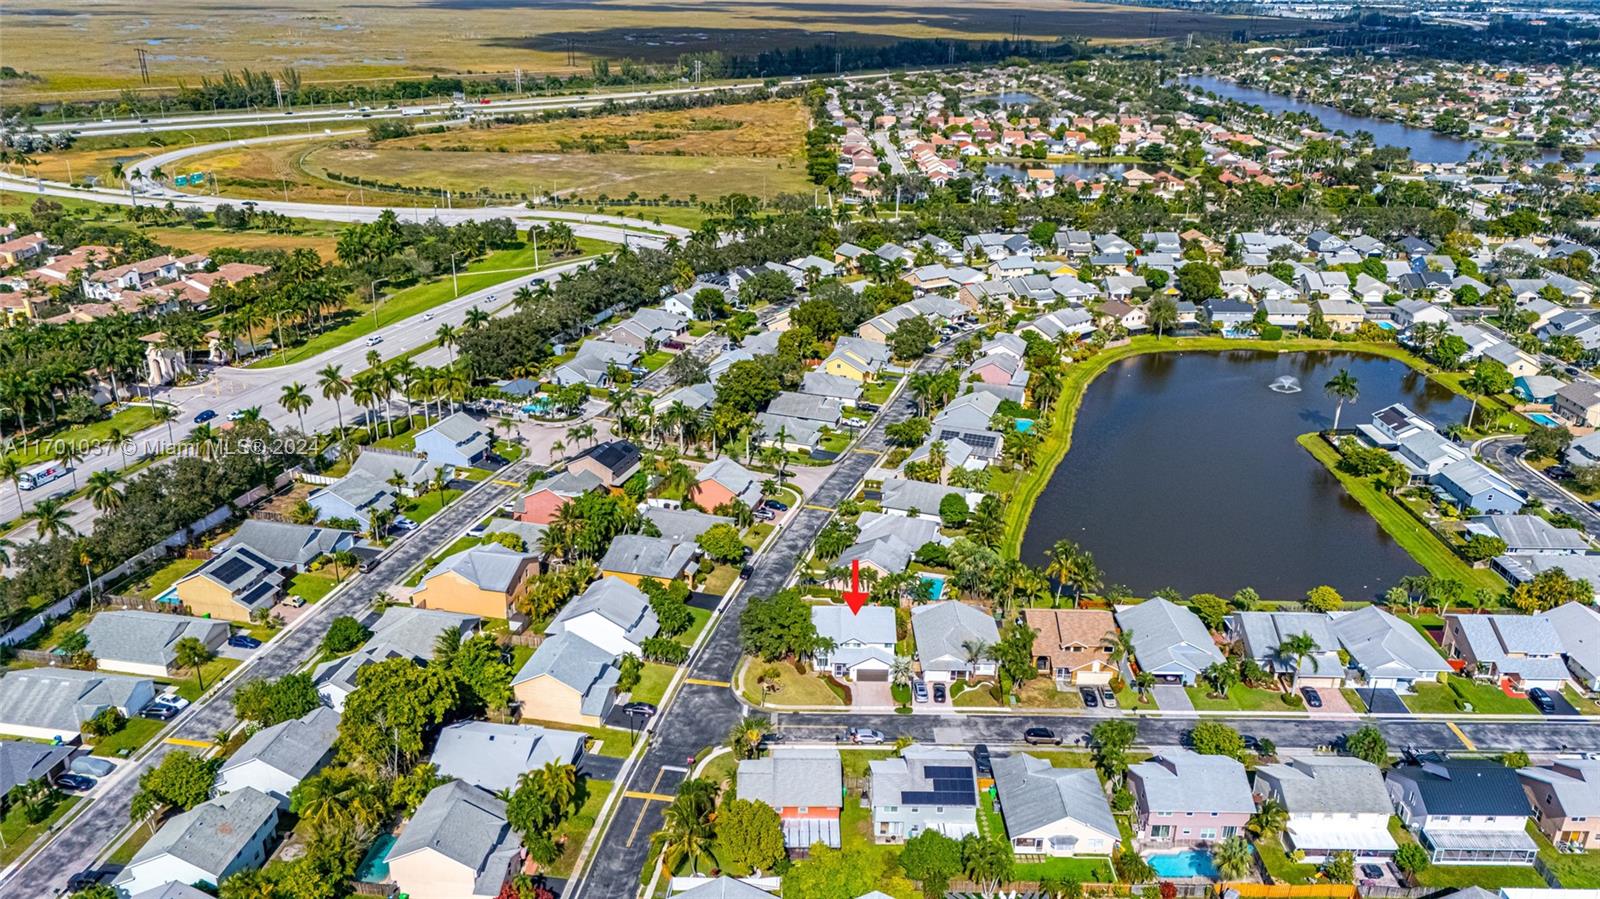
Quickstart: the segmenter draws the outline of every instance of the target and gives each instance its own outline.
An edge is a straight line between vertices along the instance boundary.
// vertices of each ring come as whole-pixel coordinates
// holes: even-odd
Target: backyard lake
[[[1031,511],[1020,558],[1031,564],[1045,564],[1045,552],[1057,539],[1072,539],[1094,554],[1107,585],[1121,583],[1142,597],[1162,587],[1227,595],[1244,586],[1254,587],[1265,599],[1299,599],[1312,587],[1328,583],[1350,599],[1369,599],[1422,568],[1390,538],[1326,469],[1295,442],[1298,435],[1331,426],[1336,403],[1324,393],[1324,384],[1342,367],[1359,380],[1360,398],[1344,407],[1340,427],[1351,428],[1384,406],[1400,401],[1439,426],[1466,419],[1470,403],[1397,361],[1359,354],[1321,352],[1276,354],[1243,350],[1220,353],[1175,352],[1140,355],[1114,363],[1089,385],[1077,414],[1071,446]],[[1300,392],[1280,393],[1268,386],[1285,377],[1298,380]]]

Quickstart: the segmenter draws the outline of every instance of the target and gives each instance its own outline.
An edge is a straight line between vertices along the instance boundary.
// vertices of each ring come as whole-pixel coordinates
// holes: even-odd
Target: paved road
[[[1575,516],[1584,523],[1586,531],[1594,538],[1600,539],[1600,513],[1559,486],[1556,482],[1530,467],[1523,460],[1524,444],[1521,436],[1492,437],[1481,441],[1474,448],[1484,461],[1529,495],[1537,497],[1552,511],[1563,511]]]
[[[907,169],[897,148],[887,132],[880,130],[872,133],[872,139],[882,152],[884,160],[890,165],[891,174],[903,176],[907,173]]]
[[[353,615],[370,623],[377,617],[370,607],[373,599],[399,583],[407,571],[453,537],[490,513],[516,490],[496,481],[520,482],[533,465],[526,460],[507,467],[497,478],[481,483],[395,545],[370,572],[360,574],[267,644],[225,682],[175,720],[164,736],[179,739],[205,741],[237,724],[232,711],[232,695],[246,679],[277,677],[302,668],[318,654],[318,646],[330,622],[339,615]],[[55,896],[71,875],[93,866],[129,820],[129,804],[136,790],[139,773],[152,767],[176,747],[163,741],[142,757],[120,765],[116,775],[102,782],[99,796],[26,863],[0,878],[0,895],[18,898]]]

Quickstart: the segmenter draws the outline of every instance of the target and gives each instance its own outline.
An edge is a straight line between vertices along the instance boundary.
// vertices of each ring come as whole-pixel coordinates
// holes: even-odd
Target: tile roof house
[[[227,546],[243,546],[284,568],[304,571],[319,556],[351,549],[357,537],[353,531],[248,518],[228,540]]]
[[[1024,623],[1034,630],[1033,656],[1039,674],[1055,679],[1059,690],[1067,685],[1104,685],[1109,683],[1116,669],[1110,658],[1117,632],[1115,618],[1110,611],[1083,609],[1030,609],[1024,610]]]
[[[911,624],[916,643],[918,664],[923,678],[930,681],[950,681],[994,676],[997,670],[996,663],[990,658],[971,659],[969,650],[973,643],[991,647],[999,641],[998,629],[993,617],[979,609],[954,600],[944,600],[916,606],[912,609]]]
[[[321,768],[331,757],[340,719],[340,712],[323,705],[303,716],[258,730],[232,755],[225,760],[217,776],[216,790],[220,795],[249,787],[274,798],[282,809],[288,810],[290,792],[303,780]]]
[[[569,463],[568,472],[587,471],[595,475],[606,487],[618,488],[638,471],[642,457],[640,450],[635,444],[625,440],[613,440],[598,444],[585,451]]]
[[[16,669],[0,677],[0,733],[33,739],[68,742],[80,737],[83,724],[105,709],[115,708],[130,717],[141,711],[155,698],[153,681],[145,678],[61,668]]]
[[[514,788],[522,773],[539,769],[550,763],[577,764],[582,757],[587,735],[581,732],[567,731],[530,724],[507,724],[470,720],[448,725],[440,731],[430,760],[437,768],[440,776],[456,779],[493,793]]]
[[[253,788],[247,787],[212,799],[167,820],[116,877],[112,884],[124,893],[136,894],[173,882],[216,886],[236,871],[260,867],[268,858],[267,844],[273,837],[280,809],[277,800]]]
[[[1137,825],[1135,829],[1139,843],[1145,847],[1207,845],[1240,834],[1256,808],[1244,766],[1233,758],[1215,755],[1201,755],[1186,749],[1172,749],[1129,768],[1126,777],[1136,797]]]
[[[1309,612],[1234,612],[1227,617],[1227,630],[1229,637],[1242,642],[1246,656],[1256,660],[1266,670],[1280,676],[1291,677],[1295,686],[1336,687],[1343,685],[1344,669],[1338,653],[1339,645],[1329,625],[1330,619],[1326,614]],[[1310,635],[1315,645],[1314,651],[1303,659],[1283,653],[1285,642],[1302,635]]]
[[[88,641],[87,650],[94,656],[98,670],[166,678],[176,672],[176,646],[183,639],[193,637],[212,650],[219,648],[229,638],[229,624],[223,621],[139,610],[99,612],[82,630]]]
[[[1398,847],[1387,826],[1392,809],[1381,770],[1373,764],[1351,757],[1294,758],[1284,763],[1258,766],[1255,775],[1256,795],[1279,800],[1289,813],[1286,835],[1291,850],[1303,851],[1308,862],[1320,863],[1339,852],[1349,851],[1361,860],[1388,858]]]
[[[675,541],[668,538],[629,534],[616,537],[599,563],[601,575],[620,579],[637,586],[646,578],[669,582],[682,576],[688,566],[699,555],[698,547],[692,543]]]
[[[1537,845],[1524,829],[1532,809],[1517,772],[1494,760],[1444,759],[1428,755],[1421,763],[1393,768],[1386,775],[1388,794],[1402,822],[1412,831],[1435,864],[1532,865],[1537,854]]]
[[[1414,684],[1436,682],[1451,669],[1431,643],[1414,628],[1377,606],[1368,607],[1331,616],[1330,626],[1339,643],[1350,656],[1350,665],[1364,676],[1364,686],[1375,689],[1391,689],[1402,692],[1413,692]]]
[[[1048,760],[1020,753],[992,759],[993,775],[1005,829],[1014,852],[1019,855],[1040,855],[1052,857],[1113,856],[1121,836],[1095,769],[1091,768],[1053,767]]]
[[[962,750],[913,744],[898,757],[869,761],[870,795],[872,806],[872,836],[875,844],[901,843],[927,830],[936,830],[956,840],[978,831],[976,813],[979,797],[976,784],[976,771],[971,755]]]
[[[439,465],[467,468],[479,465],[491,455],[493,447],[488,428],[470,415],[458,411],[415,435],[413,444],[416,451],[425,455],[429,462]]]
[[[1509,680],[1523,690],[1536,687],[1557,691],[1569,675],[1562,658],[1563,641],[1551,622],[1543,617],[1505,614],[1479,615],[1446,614],[1442,646],[1450,657],[1465,660],[1468,674],[1481,673],[1497,679]]]
[[[1223,655],[1200,619],[1189,609],[1159,598],[1136,604],[1117,607],[1116,618],[1123,631],[1132,633],[1135,659],[1140,670],[1150,672],[1160,683],[1194,685],[1203,669],[1223,660]]]
[[[617,656],[571,633],[561,633],[545,639],[513,678],[512,689],[520,705],[522,718],[595,727],[602,723],[613,707],[619,672],[616,662]]]
[[[521,596],[527,581],[537,568],[537,557],[528,553],[518,552],[498,543],[489,543],[471,547],[446,557],[425,574],[410,600],[418,608],[448,611],[488,618],[509,619],[516,615],[514,605]]]
[[[1557,759],[1547,766],[1526,767],[1519,770],[1518,775],[1534,809],[1534,819],[1541,832],[1558,847],[1585,850],[1600,848],[1600,759]]]
[[[388,853],[389,878],[404,893],[430,899],[489,899],[498,895],[521,861],[520,839],[507,821],[505,803],[483,790],[459,780],[432,789],[402,830]]]
[[[254,611],[274,606],[281,596],[285,579],[281,568],[274,562],[243,546],[232,546],[212,558],[199,568],[179,580],[175,587],[178,600],[193,614],[229,621],[249,622]]]
[[[847,606],[838,604],[811,605],[811,617],[819,638],[829,642],[814,654],[815,668],[830,671],[834,677],[843,680],[888,681],[895,658],[896,628],[894,609],[888,606],[866,605],[857,613],[852,613]]]
[[[687,498],[708,512],[736,499],[753,510],[758,506],[762,498],[761,485],[764,477],[755,473],[728,456],[720,456],[699,471],[696,483],[689,493]]]
[[[628,654],[641,655],[641,642],[656,635],[659,629],[659,621],[646,595],[635,585],[614,577],[601,577],[589,585],[582,594],[568,601],[546,627],[545,634],[571,633],[615,655]]]
[[[836,849],[840,847],[840,820],[844,791],[842,767],[838,750],[830,748],[777,747],[764,758],[741,760],[738,764],[736,783],[739,798],[763,802],[779,813],[786,850],[802,857],[817,842]]]

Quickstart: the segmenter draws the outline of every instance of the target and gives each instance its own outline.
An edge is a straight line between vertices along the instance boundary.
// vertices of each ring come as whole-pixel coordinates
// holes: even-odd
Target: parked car
[[[110,875],[110,871],[100,869],[90,868],[73,875],[68,879],[67,890],[74,892],[81,891],[100,883]]]
[[[755,518],[766,521],[773,521],[776,517],[776,513],[763,507],[755,510],[753,514]]]
[[[787,511],[789,508],[788,504],[777,500],[767,499],[761,504],[766,508],[778,512]]]
[[[392,526],[394,530],[402,532],[410,532],[418,527],[417,523],[403,516],[395,518]]]
[[[1093,688],[1087,687],[1080,687],[1079,691],[1085,708],[1097,708],[1099,704],[1097,693]]]
[[[1556,713],[1556,705],[1552,697],[1544,688],[1534,687],[1528,691],[1528,697],[1542,714],[1549,715]]]
[[[1315,688],[1307,686],[1300,688],[1300,692],[1307,706],[1314,709],[1322,707],[1323,703],[1319,693]]]
[[[235,634],[228,639],[227,644],[232,647],[244,649],[254,649],[258,648],[262,645],[262,641],[247,634]]]
[[[1243,748],[1251,752],[1259,753],[1260,749],[1260,743],[1258,738],[1253,735],[1242,735],[1241,739]]]
[[[107,776],[115,770],[115,765],[107,759],[95,757],[90,755],[79,755],[74,757],[68,766],[68,770],[75,774],[79,774],[97,778]]]
[[[306,601],[302,596],[296,595],[290,595],[283,602],[291,608],[301,608],[306,605]]]
[[[84,775],[69,773],[65,773],[55,777],[55,785],[61,789],[71,792],[86,792],[92,789],[96,783],[96,779]]]
[[[924,681],[918,679],[912,681],[912,690],[914,702],[925,703],[929,700],[929,693],[927,685]]]
[[[1026,729],[1023,736],[1024,742],[1030,745],[1060,745],[1062,741],[1051,729],[1043,727],[1033,727]]]
[[[1108,687],[1102,687],[1100,690],[1100,697],[1103,705],[1107,708],[1118,708],[1118,701],[1114,692]]]
[[[1363,877],[1374,881],[1382,879],[1384,875],[1384,871],[1380,866],[1368,863],[1360,865],[1360,872]]]
[[[637,717],[646,718],[653,716],[657,713],[657,707],[653,704],[641,701],[639,702],[631,702],[623,706],[623,712],[628,715]]]
[[[179,712],[178,708],[158,702],[146,706],[139,714],[143,718],[161,721],[168,721],[177,716]]]
[[[201,424],[211,420],[217,417],[217,413],[211,409],[205,409],[198,413],[193,420],[195,424]]]
[[[936,682],[932,685],[933,701],[936,703],[946,703],[947,695],[946,685],[940,682]]]
[[[852,743],[863,744],[881,744],[886,742],[886,736],[880,731],[869,728],[861,728],[851,727],[847,732],[847,736]]]
[[[986,744],[978,744],[974,747],[973,756],[977,773],[981,776],[993,776],[991,752]]]
[[[753,565],[749,565],[747,564],[740,569],[739,578],[748,580],[754,573]]]

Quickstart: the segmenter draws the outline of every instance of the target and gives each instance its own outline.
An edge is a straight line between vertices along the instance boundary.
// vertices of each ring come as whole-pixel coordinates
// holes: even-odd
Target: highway
[[[84,809],[56,832],[23,864],[0,876],[0,894],[13,899],[44,899],[61,892],[70,876],[93,866],[129,822],[129,805],[137,789],[138,776],[180,746],[169,739],[205,743],[238,724],[232,713],[232,698],[239,685],[248,679],[276,677],[299,670],[314,659],[330,622],[339,615],[353,615],[370,625],[379,616],[370,608],[374,599],[398,584],[409,570],[490,513],[517,490],[506,483],[520,483],[533,464],[526,459],[505,468],[498,477],[484,481],[396,543],[370,572],[357,574],[265,645],[217,687],[179,716],[145,755],[119,765],[116,774],[103,780]]]

